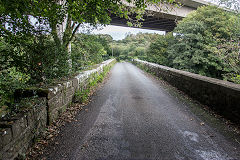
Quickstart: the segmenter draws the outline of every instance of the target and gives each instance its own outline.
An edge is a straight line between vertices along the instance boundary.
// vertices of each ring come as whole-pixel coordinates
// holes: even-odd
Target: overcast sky
[[[130,32],[130,33],[135,34],[140,33],[138,32],[147,33],[155,33],[162,34],[166,33],[164,31],[160,31],[145,29],[133,28],[129,27],[125,27],[109,25],[105,27],[104,26],[102,30],[95,30],[91,32],[94,34],[108,34],[112,36],[114,40],[121,40],[125,38],[126,34]]]

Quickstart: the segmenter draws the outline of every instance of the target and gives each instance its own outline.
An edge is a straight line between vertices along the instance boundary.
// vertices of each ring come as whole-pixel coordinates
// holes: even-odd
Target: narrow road
[[[69,123],[62,128],[60,134],[56,140],[59,144],[49,149],[45,156],[49,159],[91,160],[96,159],[100,160],[104,159],[135,160],[139,159],[182,160],[236,160],[240,159],[240,145],[230,140],[205,123],[188,109],[188,106],[173,96],[155,80],[148,76],[142,71],[130,63],[118,63],[113,67],[109,79],[99,91],[93,96],[92,101],[87,107],[88,111],[79,113],[76,118],[77,121]]]

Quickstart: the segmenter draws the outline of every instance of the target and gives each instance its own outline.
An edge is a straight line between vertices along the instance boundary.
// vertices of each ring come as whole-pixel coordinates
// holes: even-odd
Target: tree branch
[[[80,22],[73,31],[71,36],[67,43],[66,42],[66,47],[67,47],[74,37],[76,33],[80,26]]]
[[[64,32],[63,39],[63,44],[64,46],[67,42],[68,43],[70,37],[72,33],[72,28],[71,24],[72,20],[70,16],[68,14],[67,19],[67,21],[66,28]]]
[[[76,24],[76,22],[74,22],[71,28],[73,30]]]

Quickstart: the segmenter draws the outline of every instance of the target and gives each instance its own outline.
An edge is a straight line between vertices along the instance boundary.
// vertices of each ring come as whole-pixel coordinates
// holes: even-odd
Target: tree
[[[104,59],[109,59],[110,56],[112,56],[112,49],[110,45],[111,42],[112,44],[113,39],[110,35],[104,34],[97,34],[99,35],[95,35],[97,36],[97,40],[104,48],[106,50],[107,54],[104,55]]]
[[[134,57],[139,57],[137,58],[145,59],[146,55],[146,50],[152,41],[154,41],[158,36],[158,34],[143,33],[139,32],[141,33],[134,34],[128,33],[124,39],[122,40],[117,41],[113,42],[113,45],[114,55],[116,55],[120,56],[120,59],[130,59]]]
[[[71,43],[75,36],[80,26],[87,23],[92,26],[104,25],[109,24],[111,20],[110,16],[113,14],[123,18],[128,19],[131,23],[136,24],[141,20],[145,9],[148,4],[157,4],[161,6],[161,3],[168,3],[172,4],[174,0],[149,0],[145,1],[141,0],[129,0],[125,1],[119,0],[104,0],[106,1],[98,0],[47,0],[43,1],[29,0],[10,0],[6,1],[0,1],[0,15],[1,13],[0,22],[0,36],[4,38],[7,43],[11,44],[15,51],[17,50],[20,52],[13,52],[11,53],[14,58],[13,62],[18,65],[18,69],[22,72],[26,72],[26,67],[37,75],[42,75],[42,66],[36,65],[41,63],[46,60],[40,57],[41,55],[52,56],[42,51],[40,51],[41,45],[47,45],[42,48],[49,47],[48,43],[54,45],[51,50],[54,54],[54,59],[58,64],[62,62],[65,67],[67,61],[70,65],[66,68],[66,72],[61,72],[68,75],[67,70],[71,67],[71,55],[67,53],[71,48]],[[53,68],[54,72],[62,70],[61,65],[58,65]],[[127,7],[125,3],[131,3],[134,7]],[[37,81],[43,80],[43,76],[38,76]],[[54,41],[54,43],[49,43],[50,41]],[[55,55],[59,53],[59,57]],[[35,72],[37,68],[39,72]],[[44,40],[46,36],[48,39]],[[56,73],[52,74],[56,76]]]
[[[81,34],[77,34],[72,44],[72,52],[71,56],[72,60],[72,70],[75,72],[79,71],[80,69],[84,69],[89,66],[100,63],[105,59],[103,58],[109,58],[109,54],[111,54],[110,44],[107,42],[111,41],[112,37],[108,35],[101,35]]]
[[[168,33],[167,35],[159,35],[157,39],[151,43],[148,49],[147,50],[147,59],[148,61],[164,65],[167,65],[168,59],[167,51],[172,44],[173,44],[174,36],[173,38],[172,33]]]
[[[224,78],[224,75],[230,73],[239,73],[239,59],[238,59],[235,51],[228,48],[227,52],[223,47],[228,42],[232,41],[236,41],[240,38],[237,36],[237,32],[239,25],[236,29],[237,24],[236,21],[238,17],[232,14],[214,6],[207,6],[205,7],[201,7],[187,17],[182,20],[177,26],[174,32],[178,33],[175,44],[171,48],[168,52],[170,61],[169,65],[175,68],[181,69],[212,77],[221,79]]]
[[[1,30],[4,34],[14,31],[14,32],[24,30],[31,32],[34,30],[34,25],[31,24],[30,15],[37,19],[37,23],[50,27],[50,31],[57,45],[61,44],[67,47],[77,32],[79,28],[82,23],[88,23],[94,26],[101,24],[109,24],[111,20],[110,15],[114,14],[123,18],[137,22],[142,18],[143,11],[149,3],[150,4],[173,3],[173,0],[149,0],[145,1],[139,0],[127,0],[126,3],[131,3],[135,6],[133,8],[127,7],[123,1],[119,0],[111,1],[113,0],[100,1],[102,0],[57,0],[59,1],[51,0],[42,1],[30,0],[20,0],[18,1],[11,0],[7,1],[1,1],[0,5],[1,15],[1,19],[0,21],[2,25]],[[134,21],[130,14],[132,13],[136,14]],[[59,33],[60,28],[63,29],[63,33]],[[9,23],[11,27],[9,29]]]
[[[220,78],[224,68],[223,63],[220,58],[213,53],[218,48],[211,46],[214,42],[213,38],[209,36],[207,38],[204,33],[207,29],[203,22],[197,21],[185,21],[187,22],[181,23],[177,26],[176,30],[179,34],[176,37],[176,42],[172,45],[168,51],[168,61],[169,59],[168,65],[175,68],[188,71],[207,76],[215,77],[216,78]]]
[[[236,28],[238,29],[237,34],[236,36],[240,37],[240,5],[240,1],[236,0],[220,0],[219,3],[219,5],[223,6],[236,14],[236,16],[238,16]],[[236,60],[237,58],[238,59],[240,59],[240,39],[239,37],[238,41],[232,41],[225,43],[223,51],[225,51],[225,54],[230,48],[234,54],[230,54],[235,56],[229,59],[234,59],[235,61],[233,60],[235,63],[234,65],[232,65],[235,69]],[[229,79],[235,82],[240,84],[240,74],[238,70],[237,74],[233,75],[229,74],[224,78]],[[234,48],[232,47],[233,45],[234,47]],[[229,55],[228,57],[230,57]]]

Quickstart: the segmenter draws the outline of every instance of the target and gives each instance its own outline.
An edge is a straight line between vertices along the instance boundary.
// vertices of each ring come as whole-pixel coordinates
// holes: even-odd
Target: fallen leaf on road
[[[54,136],[51,134],[47,136],[47,139],[50,139]]]
[[[200,125],[202,125],[202,126],[206,124],[203,122],[201,122]]]

